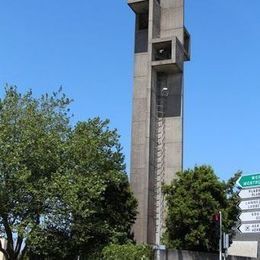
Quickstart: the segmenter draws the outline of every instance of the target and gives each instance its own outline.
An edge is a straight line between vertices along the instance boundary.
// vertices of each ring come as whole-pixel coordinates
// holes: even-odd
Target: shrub
[[[105,260],[145,260],[152,259],[152,248],[146,245],[136,245],[132,244],[128,243],[130,244],[120,245],[112,244],[108,246],[105,247],[102,252],[103,258]]]

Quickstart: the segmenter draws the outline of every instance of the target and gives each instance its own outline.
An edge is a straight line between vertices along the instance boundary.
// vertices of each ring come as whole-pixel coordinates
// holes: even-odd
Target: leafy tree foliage
[[[51,95],[44,95],[39,98],[34,98],[31,91],[23,95],[18,92],[16,87],[6,87],[5,96],[0,102],[0,235],[8,240],[6,250],[0,245],[0,251],[9,259],[23,259],[26,254],[33,256],[50,256],[54,259],[73,259],[76,255],[86,252],[90,255],[100,252],[104,246],[111,242],[124,243],[130,238],[130,229],[135,219],[137,202],[130,191],[117,131],[109,129],[107,120],[103,121],[98,118],[78,123],[73,127],[71,127],[68,107],[72,101],[60,91]]]
[[[178,177],[168,186],[164,187],[165,196],[168,209],[166,221],[166,231],[163,239],[167,246],[171,248],[201,251],[217,251],[218,247],[218,239],[216,230],[216,226],[213,220],[213,215],[221,211],[223,216],[223,220],[224,230],[231,233],[236,221],[238,213],[237,205],[238,199],[237,193],[234,189],[234,185],[241,173],[238,173],[226,183],[219,180],[210,166],[197,166],[193,169],[189,169],[178,173]]]
[[[152,250],[149,246],[145,245],[136,245],[129,243],[127,244],[122,245],[112,244],[107,246],[103,249],[102,254],[103,255],[102,259],[107,260],[147,260],[152,259],[152,254],[153,256]]]

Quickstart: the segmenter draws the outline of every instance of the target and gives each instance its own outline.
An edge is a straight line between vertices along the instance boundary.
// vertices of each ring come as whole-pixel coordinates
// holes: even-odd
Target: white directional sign
[[[246,199],[260,197],[260,188],[253,188],[249,189],[242,189],[239,193],[239,197],[242,199]]]
[[[260,199],[253,199],[255,200],[242,201],[240,202],[239,207],[242,210],[247,210],[260,209]]]
[[[239,218],[241,225],[238,229],[241,233],[247,234],[254,233],[260,233],[260,173],[255,173],[257,174],[245,175],[242,176],[238,179],[237,184],[241,189],[238,195],[240,199],[239,207],[241,211]]]
[[[260,221],[260,211],[254,211],[252,212],[242,212],[240,216],[239,217],[240,220],[244,222],[247,221]]]
[[[243,233],[260,233],[260,224],[258,221],[258,223],[242,224],[239,228],[240,232]]]

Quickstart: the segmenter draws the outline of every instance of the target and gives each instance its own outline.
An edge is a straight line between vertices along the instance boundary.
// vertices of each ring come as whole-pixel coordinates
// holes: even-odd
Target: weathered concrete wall
[[[174,251],[168,250],[170,251],[166,252],[166,256],[162,256],[161,260],[219,260],[218,255],[216,254],[212,254],[200,252],[184,251]]]
[[[161,260],[219,260],[219,255],[217,254],[207,253],[201,252],[197,252],[182,250],[168,250],[161,253]],[[255,260],[256,258],[237,257],[235,256],[228,256],[227,260]]]
[[[255,260],[256,258],[241,257],[235,256],[230,256],[226,259],[229,260]]]
[[[184,41],[183,36],[184,36],[183,32],[184,20],[184,0],[164,0],[162,1],[161,2],[161,37],[163,38],[170,37],[174,35],[178,37],[179,40],[183,43]]]
[[[135,53],[134,91],[133,96],[132,125],[132,130],[131,167],[131,186],[134,193],[138,201],[138,211],[139,213],[135,228],[140,232],[135,232],[137,241],[147,241],[147,229],[148,221],[147,217],[148,211],[148,191],[149,183],[147,175],[148,168],[147,167],[147,139],[146,141],[148,123],[147,120],[147,103],[148,67],[148,53]]]

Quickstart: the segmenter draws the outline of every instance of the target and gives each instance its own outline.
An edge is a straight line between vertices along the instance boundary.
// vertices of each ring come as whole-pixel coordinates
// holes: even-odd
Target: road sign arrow
[[[258,188],[243,189],[238,193],[240,194],[238,194],[240,198],[245,199],[260,197],[260,187]]]
[[[239,227],[239,231],[242,233],[260,233],[260,223],[251,223],[249,224],[243,224]]]
[[[239,207],[242,210],[247,210],[260,209],[260,199],[253,199],[255,200],[242,201],[240,202]]]
[[[260,173],[256,173],[256,174],[249,175],[245,175],[240,177],[237,182],[237,186],[238,185],[243,188],[250,187],[257,187],[259,186],[260,188]]]
[[[249,221],[260,221],[260,211],[254,211],[252,212],[242,212],[240,216],[239,217],[240,220],[244,222]]]

